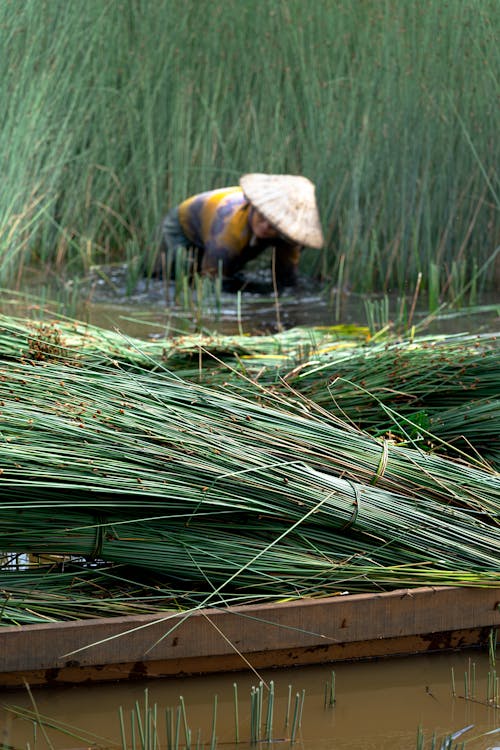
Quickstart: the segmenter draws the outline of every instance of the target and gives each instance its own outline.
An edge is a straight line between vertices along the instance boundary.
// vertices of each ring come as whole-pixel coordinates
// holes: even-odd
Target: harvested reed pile
[[[403,439],[425,441],[448,452],[459,451],[489,459],[496,469],[500,468],[500,337],[496,334],[475,336],[460,336],[372,346],[347,353],[338,352],[317,357],[315,362],[307,362],[283,376],[289,385],[319,406],[374,434],[391,434]]]
[[[500,466],[498,382],[500,351],[498,335],[438,337],[380,344],[359,344],[366,330],[352,327],[297,329],[267,337],[203,335],[187,336],[148,342],[127,338],[121,334],[71,321],[44,324],[4,317],[0,325],[0,354],[1,358],[94,365],[111,364],[129,368],[174,369],[180,376],[195,381],[202,380],[217,388],[242,389],[242,374],[278,389],[292,388],[322,408],[373,434],[419,443],[422,448],[485,459],[496,469]]]
[[[3,573],[2,588],[8,593],[2,617],[4,623],[75,617],[81,606],[82,616],[152,611],[175,603],[182,608],[330,594],[345,590],[357,592],[427,584],[499,586],[499,476],[471,451],[457,462],[360,431],[359,423],[416,443],[410,432],[415,411],[424,412],[445,440],[463,435],[460,425],[464,403],[477,435],[493,440],[491,396],[497,379],[498,351],[495,337],[459,337],[449,340],[342,349],[348,342],[332,341],[331,332],[297,331],[249,344],[248,337],[175,342],[166,355],[161,341],[149,345],[76,324],[46,327],[4,319],[0,342],[1,488],[0,549],[8,552],[65,555],[112,564],[105,571],[92,569],[66,592],[64,574],[56,565],[45,581],[32,570]],[[212,389],[167,372],[164,364],[185,364],[201,347],[213,353],[212,344],[240,370],[213,358]],[[276,367],[281,356],[295,368]],[[156,577],[154,592],[143,575]],[[446,433],[446,414],[455,432]],[[241,356],[250,365],[245,376]]]
[[[265,473],[272,468],[288,478],[287,493],[293,475],[300,476],[304,466],[320,472],[338,474],[358,483],[376,483],[379,487],[411,496],[468,504],[486,513],[498,511],[497,476],[485,471],[376,439],[314,410],[307,411],[307,402],[292,402],[282,394],[260,389],[261,404],[252,391],[252,399],[211,389],[157,373],[134,373],[110,369],[70,368],[54,364],[35,366],[22,364],[0,367],[0,394],[4,442],[1,449],[3,487],[9,490],[8,507],[17,506],[12,492],[36,486],[39,496],[66,488],[101,494],[100,503],[113,502],[106,496],[141,488],[142,503],[156,504],[156,497],[172,500],[182,491],[195,487],[196,504],[207,495],[214,482],[218,493],[226,487],[237,497],[243,485],[265,486]]]
[[[122,566],[90,566],[83,561],[38,565],[33,561],[33,568],[20,570],[16,569],[17,562],[6,559],[0,574],[0,585],[4,600],[1,605],[0,625],[21,625],[123,615],[148,614],[178,606],[186,595],[184,591],[167,590],[159,586],[159,581],[152,582],[150,572],[148,581],[135,578]],[[50,525],[50,519],[45,520]]]
[[[0,550],[75,556],[143,567],[164,577],[167,586],[209,592],[198,597],[202,604],[223,604],[233,600],[319,595],[344,590],[361,591],[427,583],[456,583],[481,586],[499,585],[499,476],[489,471],[376,439],[307,404],[261,387],[248,398],[190,383],[169,375],[108,368],[70,367],[56,363],[27,364],[5,362],[0,369],[0,393],[3,442],[0,447],[2,502],[0,513]]]
[[[240,357],[257,359],[256,367],[288,367],[306,360],[313,354],[329,351],[334,348],[354,347],[367,340],[369,330],[365,327],[345,325],[309,328],[296,328],[272,335],[265,336],[205,334],[177,335],[152,341],[145,341],[128,337],[117,331],[112,331],[75,321],[61,320],[47,322],[33,321],[0,315],[0,359],[6,359],[70,363],[103,364],[118,363],[122,366],[156,369],[162,365],[177,369],[199,361],[201,355],[205,354],[204,365],[210,364],[216,366],[215,356],[236,361]]]
[[[205,603],[225,604],[227,594],[253,601],[264,595],[279,599],[337,593],[342,590],[363,591],[418,583],[498,586],[500,574],[498,556],[493,552],[500,545],[500,529],[479,520],[472,514],[431,502],[421,503],[374,488],[357,487],[358,506],[353,509],[352,486],[343,480],[329,477],[330,492],[300,516],[293,490],[287,502],[274,506],[274,492],[269,491],[269,509],[265,514],[256,512],[249,498],[247,513],[215,509],[194,511],[187,506],[162,517],[127,520],[123,513],[96,516],[96,512],[72,511],[65,508],[51,509],[2,510],[0,545],[6,549],[25,549],[46,555],[54,553],[104,559],[111,562],[138,566],[163,577],[176,589],[207,591]]]
[[[497,333],[473,336],[466,335],[373,345],[356,352],[319,355],[314,362],[306,362],[285,376],[285,380],[320,405],[327,408],[338,400],[349,415],[358,413],[364,425],[377,426],[388,415],[383,406],[392,406],[402,414],[405,410],[430,409],[436,413],[461,404],[466,400],[496,398],[499,394],[500,338]],[[378,404],[378,412],[372,407]]]

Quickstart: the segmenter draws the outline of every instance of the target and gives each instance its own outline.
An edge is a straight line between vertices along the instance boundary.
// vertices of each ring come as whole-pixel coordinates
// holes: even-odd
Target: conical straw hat
[[[324,241],[315,195],[315,186],[310,180],[302,176],[254,173],[243,175],[240,180],[240,185],[245,195],[250,202],[278,231],[297,244],[319,249],[323,247]]]

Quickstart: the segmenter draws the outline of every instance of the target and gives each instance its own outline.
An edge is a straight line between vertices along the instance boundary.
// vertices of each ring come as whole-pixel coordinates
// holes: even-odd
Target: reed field
[[[169,207],[193,192],[235,183],[243,172],[304,173],[316,183],[326,243],[325,250],[304,252],[302,273],[321,278],[326,286],[348,286],[359,291],[408,291],[421,279],[421,287],[433,297],[493,288],[499,234],[498,123],[499,17],[497,0],[430,0],[420,3],[385,0],[318,0],[312,4],[296,0],[227,0],[200,7],[198,0],[71,0],[17,0],[0,6],[0,66],[2,185],[0,200],[0,285],[21,287],[31,278],[30,269],[41,269],[46,279],[65,280],[86,273],[93,265],[127,261],[132,275],[154,266],[159,222]]]

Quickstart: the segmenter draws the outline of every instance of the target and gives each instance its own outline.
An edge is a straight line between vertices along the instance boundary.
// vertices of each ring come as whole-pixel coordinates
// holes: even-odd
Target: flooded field
[[[407,322],[412,299],[402,300],[390,295],[385,298],[344,291],[325,297],[315,285],[307,284],[295,292],[291,290],[277,300],[272,294],[262,295],[243,292],[239,295],[222,293],[219,301],[209,297],[200,303],[193,297],[192,308],[180,297],[174,305],[174,290],[157,281],[141,282],[129,297],[123,294],[124,284],[117,272],[114,294],[110,294],[109,284],[102,281],[94,286],[90,304],[83,307],[91,323],[105,327],[112,324],[122,327],[132,335],[161,335],[162,329],[170,332],[177,327],[184,329],[188,326],[187,319],[194,325],[228,334],[243,333],[268,333],[297,326],[324,326],[340,324],[367,325],[372,310],[382,327],[385,318],[396,328]],[[430,314],[423,301],[417,304],[411,322],[425,333],[438,333],[477,332],[483,330],[497,330],[500,326],[500,299],[494,293],[484,296],[472,315],[465,316],[445,305],[438,313]],[[159,330],[147,327],[152,323],[159,326]],[[168,297],[170,308],[166,303]]]
[[[500,330],[500,298],[495,292],[483,294],[478,305],[451,306],[443,303],[436,311],[430,312],[424,297],[413,301],[410,291],[405,299],[395,295],[368,295],[346,290],[325,295],[313,282],[305,282],[295,291],[290,290],[277,300],[269,289],[267,294],[248,293],[216,295],[210,292],[201,297],[195,293],[184,294],[171,284],[165,285],[162,281],[139,279],[130,288],[125,267],[117,266],[95,275],[77,285],[69,284],[64,295],[60,290],[51,298],[50,292],[40,292],[36,282],[29,293],[20,294],[3,292],[0,296],[0,313],[37,318],[43,308],[105,328],[117,329],[127,335],[139,338],[155,338],[202,330],[224,334],[267,334],[298,326],[372,325],[378,330],[387,326],[388,331],[403,334],[414,325],[416,334],[444,334],[490,332]],[[263,288],[270,287],[269,282],[263,282]]]

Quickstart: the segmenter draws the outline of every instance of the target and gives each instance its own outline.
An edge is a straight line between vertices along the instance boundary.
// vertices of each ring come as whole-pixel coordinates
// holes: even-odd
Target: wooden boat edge
[[[500,586],[496,588],[425,587],[372,594],[361,594],[214,609],[210,608],[189,613],[168,612],[152,615],[141,615],[0,628],[0,687],[22,685],[25,680],[30,684],[72,684],[84,682],[131,679],[242,670],[313,664],[455,649],[486,644],[492,629],[500,627]]]

